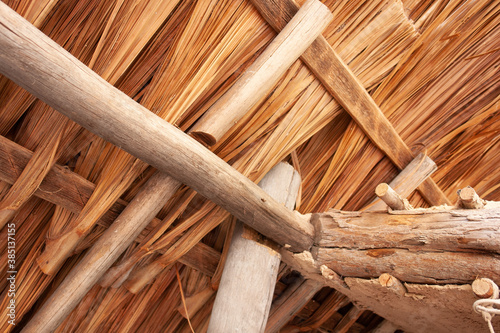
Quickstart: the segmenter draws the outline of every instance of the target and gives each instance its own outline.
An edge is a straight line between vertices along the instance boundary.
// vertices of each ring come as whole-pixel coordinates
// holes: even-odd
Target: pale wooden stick
[[[437,170],[436,164],[426,155],[421,153],[411,161],[389,184],[402,198],[406,198],[436,170]],[[381,210],[385,209],[386,205],[382,200],[377,199],[366,208],[369,210]]]
[[[72,269],[61,284],[21,332],[27,333],[51,332],[55,330],[105,272],[117,259],[121,254],[134,240],[137,236],[162,208],[164,204],[175,192],[181,184],[162,173],[156,173],[148,181],[141,190],[110,227],[100,238],[76,267]]]
[[[406,199],[401,198],[401,196],[392,189],[389,185],[385,183],[381,183],[376,187],[375,192],[378,197],[383,201],[393,210],[409,210],[413,208],[411,206]]]
[[[190,187],[222,207],[244,222],[283,245],[288,244],[295,251],[307,250],[312,246],[314,230],[307,217],[289,210],[278,204],[255,184],[180,130],[149,111],[112,86],[45,35],[35,28],[6,5],[0,2],[0,72],[66,116],[105,139]]]
[[[298,12],[267,48],[253,63],[230,89],[214,104],[194,126],[190,134],[210,146],[219,141],[225,133],[245,115],[273,86],[288,69],[301,55],[326,27],[333,17],[329,9],[317,0],[307,0]]]
[[[471,209],[480,209],[484,208],[485,204],[485,201],[479,197],[479,196],[472,187],[468,186],[458,191],[458,202],[457,206],[460,208]]]
[[[270,309],[281,257],[278,251],[254,240],[253,234],[246,231],[241,223],[237,222],[224,268],[217,295],[215,300],[209,325],[208,332],[264,332]],[[289,208],[293,208],[300,184],[300,177],[296,177],[296,171],[288,164],[280,163],[271,170],[262,180],[259,185],[275,199]]]

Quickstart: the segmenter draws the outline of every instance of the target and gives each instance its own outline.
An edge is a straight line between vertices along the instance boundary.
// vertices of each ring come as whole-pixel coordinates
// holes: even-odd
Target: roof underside
[[[322,35],[359,80],[414,156],[425,152],[437,165],[432,188],[454,202],[457,190],[470,184],[485,200],[500,201],[500,69],[500,4],[496,1],[410,0],[324,1],[335,17]],[[162,118],[187,132],[235,81],[277,35],[249,0],[132,0],[128,1],[98,0],[62,1],[48,0],[3,1],[114,86]],[[0,208],[15,206],[16,276],[16,327],[24,326],[156,170],[74,123],[2,76],[0,85]],[[405,165],[394,158],[399,152],[388,152],[368,128],[346,111],[302,60],[297,60],[262,100],[209,149],[255,183],[282,160],[291,163],[303,178],[296,209],[303,214],[335,209],[362,210],[375,199],[374,189],[379,183],[391,181]],[[188,313],[195,332],[206,332],[234,220],[225,210],[183,185],[118,261],[107,275],[106,288],[96,284],[59,328],[57,332],[191,332],[183,308],[178,278],[192,313]],[[369,332],[384,320],[369,310],[360,311],[334,289],[323,287],[312,293],[306,306],[286,323],[283,332],[304,331],[331,332]],[[306,283],[298,273],[282,262],[275,292],[275,304]],[[8,305],[7,226],[3,229],[1,270],[2,310]],[[426,194],[415,190],[408,198],[414,207],[426,207],[445,202],[431,202]],[[76,248],[66,248],[60,237],[77,228],[80,232]],[[43,263],[43,253],[49,250],[62,256],[66,261]],[[18,179],[23,181],[15,201],[9,190]],[[145,276],[148,284],[134,294],[130,291]],[[54,159],[56,172],[41,182]],[[1,331],[11,331],[15,327],[2,320]],[[166,267],[156,276],[153,267]],[[438,290],[428,297],[441,297]],[[418,292],[418,284],[408,287]],[[29,169],[21,174],[31,158]]]

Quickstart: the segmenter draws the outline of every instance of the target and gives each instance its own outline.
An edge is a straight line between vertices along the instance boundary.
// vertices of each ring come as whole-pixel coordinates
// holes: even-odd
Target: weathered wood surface
[[[279,251],[258,242],[254,234],[239,222],[237,222],[226,261],[211,315],[208,332],[218,333],[231,332],[264,332],[269,314],[281,258]],[[280,163],[271,170],[262,180],[259,185],[278,202],[290,209],[294,207],[301,180],[297,173],[290,164]]]
[[[149,111],[112,86],[4,4],[0,2],[0,72],[48,104],[74,121],[105,139],[190,187],[222,207],[247,224],[281,244],[289,244],[293,250],[304,250],[310,248],[312,244],[313,229],[307,217],[291,211],[278,204],[255,184],[242,175],[189,136]]]
[[[410,163],[413,159],[411,151],[402,139],[357,78],[324,38],[320,35],[302,55],[301,58],[332,95],[346,110],[375,145],[384,152],[398,168],[402,169]],[[252,0],[252,2],[270,25],[278,32],[282,29],[298,9],[298,5],[292,0],[267,1],[261,0]],[[425,180],[419,189],[428,202],[433,205],[452,204],[431,178]]]
[[[387,320],[384,320],[372,330],[372,333],[394,333],[397,329],[398,331],[398,326]]]
[[[403,198],[396,192],[386,183],[381,183],[376,187],[375,192],[378,197],[390,208],[393,210],[409,210],[413,208],[405,198]]]
[[[312,220],[318,230],[316,245],[320,247],[329,248],[335,247],[364,250],[369,249],[398,248],[404,249],[419,250],[453,251],[495,253],[500,254],[500,205],[495,202],[489,202],[490,209],[476,210],[439,209],[417,209],[406,211],[389,213],[377,211],[356,212],[334,211],[313,215]]]
[[[332,20],[333,16],[329,9],[317,0],[308,0],[302,6],[298,12],[258,58],[252,64],[238,80],[203,116],[193,127],[191,134],[207,145],[212,146],[254,106],[262,97],[263,93],[267,93],[287,70],[322,32]]]
[[[165,202],[174,194],[180,184],[175,180],[164,174],[157,172],[148,181],[115,221],[98,240],[76,267],[71,270],[61,284],[24,328],[22,332],[52,332],[63,322],[66,317],[78,304],[85,295],[134,240],[138,235],[163,207]]]
[[[325,265],[341,276],[366,277],[376,277],[388,272],[404,282],[433,283],[467,283],[473,281],[476,276],[487,276],[496,281],[500,281],[500,210],[497,203],[489,202],[491,209],[473,210],[454,210],[420,209],[393,214],[381,212],[350,212],[332,211],[328,213],[313,215],[313,222],[317,227],[317,245],[313,249],[312,253],[317,265]]]
[[[290,285],[278,299],[273,302],[270,313],[265,332],[268,333],[273,333],[277,332],[289,322],[299,311],[303,309],[312,298],[323,286],[323,284],[317,281],[300,278],[297,284]]]
[[[457,205],[459,208],[470,209],[480,209],[484,208],[486,202],[482,199],[479,196],[472,187],[468,186],[458,191],[458,201]]]
[[[406,198],[424,182],[437,168],[436,164],[426,155],[421,153],[411,161],[388,185],[398,193],[402,198]],[[386,209],[386,203],[379,199],[377,199],[366,208],[369,210],[382,210]]]
[[[387,319],[404,332],[421,333],[451,333],[489,332],[486,323],[481,316],[472,310],[472,305],[477,298],[473,294],[470,284],[462,285],[432,285],[404,283],[408,293],[401,295],[393,292],[380,284],[377,278],[369,280],[356,278],[345,278],[349,288],[347,295],[372,311]],[[500,330],[500,322],[496,318],[492,321],[496,331]]]

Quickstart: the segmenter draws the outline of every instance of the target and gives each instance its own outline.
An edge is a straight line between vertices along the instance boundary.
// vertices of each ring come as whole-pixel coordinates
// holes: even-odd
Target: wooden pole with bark
[[[237,222],[212,312],[208,332],[216,333],[233,332],[264,332],[269,314],[281,258],[279,251],[258,241],[258,236],[254,231],[247,228],[242,223]],[[284,163],[280,163],[271,170],[262,180],[259,185],[276,200],[281,203],[289,209],[293,209],[300,184],[300,177],[293,167]]]
[[[500,281],[500,204],[496,202],[488,202],[484,209],[470,210],[446,208],[415,209],[408,211],[396,211],[389,213],[378,211],[353,212],[333,211],[321,214],[314,214],[312,220],[316,227],[317,233],[316,246],[312,249],[312,254],[318,265],[325,265],[335,272],[343,276],[360,277],[377,277],[384,273],[388,273],[405,282],[425,283],[470,283],[477,276],[487,276],[496,282]]]

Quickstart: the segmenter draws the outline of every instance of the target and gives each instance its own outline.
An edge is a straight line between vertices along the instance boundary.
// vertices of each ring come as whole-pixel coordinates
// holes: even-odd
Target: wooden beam
[[[409,195],[428,177],[437,169],[436,165],[429,157],[423,154],[419,154],[415,159],[390,182],[390,186],[397,189],[399,193],[405,197]],[[309,282],[303,284],[296,292],[289,296],[289,300],[279,306],[283,309],[275,320],[273,314],[273,309],[271,309],[270,323],[275,323],[270,331],[276,331],[283,327],[301,308],[300,304],[307,304],[315,294],[319,287],[324,284],[314,280],[306,280]],[[386,204],[382,200],[378,199],[371,205],[366,210],[381,210],[386,208]],[[342,284],[341,278],[332,271],[329,274],[335,274],[336,279]],[[300,267],[293,267],[301,271]],[[279,320],[284,317],[287,320]]]
[[[91,182],[61,165],[55,164],[45,177],[34,195],[49,202],[62,207],[74,213],[79,213],[83,208],[87,202],[95,188],[95,184]],[[9,184],[14,184],[20,174],[25,168],[33,153],[27,149],[9,140],[0,135],[0,180],[7,182]],[[198,243],[192,250],[182,257],[179,261],[210,276],[214,274],[216,268],[220,258],[220,253],[202,243]],[[108,228],[128,204],[122,200],[118,200],[109,211],[105,213],[98,223],[102,226]],[[150,226],[140,235],[134,240],[139,244],[146,233],[161,221],[155,217],[151,222]]]
[[[279,251],[258,242],[254,234],[239,222],[236,225],[213,308],[209,325],[208,332],[218,333],[231,332],[263,332],[266,326],[275,286],[281,257]],[[259,185],[276,200],[290,209],[294,207],[296,198],[300,185],[300,177],[290,164],[280,163],[271,170],[262,180]]]
[[[193,127],[191,134],[209,146],[216,144],[223,136],[233,126],[263,97],[263,93],[269,92],[279,79],[328,25],[334,16],[327,7],[317,0],[307,0],[299,10],[262,54],[258,57],[238,80],[202,117]]]
[[[301,58],[332,95],[346,110],[375,145],[401,170],[411,162],[413,158],[411,151],[357,78],[337,54],[323,36],[319,36],[302,55]],[[282,29],[298,9],[298,5],[292,0],[267,1],[263,0],[251,0],[267,22],[278,32]],[[427,179],[419,189],[431,205],[452,204],[431,178]]]
[[[70,272],[59,286],[24,328],[22,332],[53,332],[63,322],[66,317],[78,304],[81,300],[107,270],[111,266],[162,208],[167,200],[174,195],[180,184],[165,174],[157,172],[148,181],[115,221],[98,240],[80,262]]]
[[[488,276],[495,281],[500,281],[500,203],[488,202],[485,209],[477,210],[429,209],[417,209],[409,211],[401,211],[390,214],[383,212],[351,212],[331,211],[327,213],[314,215],[313,219],[318,231],[317,244],[312,253],[318,265],[325,265],[341,276],[368,277],[377,277],[384,273],[388,273],[405,282],[429,283],[470,283],[477,276]]]
[[[314,230],[307,217],[289,210],[278,204],[255,184],[227,164],[189,136],[149,111],[112,86],[4,4],[0,2],[0,72],[48,104],[74,121],[105,139],[190,187],[222,207],[247,224],[281,244],[290,246],[292,250],[300,251],[308,249],[312,246]]]
[[[348,312],[335,327],[333,331],[340,333],[344,333],[348,332],[348,331],[361,315],[364,311],[364,310],[356,306],[353,306]]]

